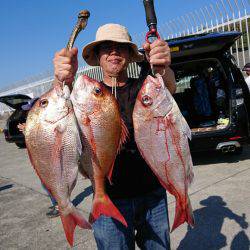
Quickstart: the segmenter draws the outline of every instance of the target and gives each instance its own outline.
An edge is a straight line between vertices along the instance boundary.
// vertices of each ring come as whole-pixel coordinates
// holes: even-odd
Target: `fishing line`
[[[117,80],[118,79],[114,78],[115,82],[115,98],[117,98]]]
[[[111,80],[112,78],[112,95],[113,93],[116,99],[117,97],[117,81],[116,77],[112,77]]]

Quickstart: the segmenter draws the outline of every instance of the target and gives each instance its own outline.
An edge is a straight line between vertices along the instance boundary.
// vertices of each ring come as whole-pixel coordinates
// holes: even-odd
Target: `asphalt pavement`
[[[245,147],[243,152],[240,156],[234,155],[223,155],[211,152],[193,155],[195,180],[189,191],[196,222],[196,226],[192,229],[185,224],[176,229],[171,235],[171,243],[172,249],[195,250],[217,249],[248,250],[249,246],[250,231],[249,227],[250,209],[250,147]],[[43,189],[39,180],[30,164],[26,150],[17,148],[15,144],[5,142],[3,134],[0,134],[0,250],[19,249],[70,249],[65,238],[60,218],[47,219],[46,212],[50,204],[46,193]],[[71,198],[76,206],[81,209],[87,218],[91,208],[92,196],[92,189],[89,181],[79,177]],[[80,249],[93,250],[97,248],[91,231],[77,228],[75,235],[75,244],[73,249]],[[173,196],[168,195],[170,221],[172,225],[174,215],[175,203]],[[4,122],[0,120],[0,127],[3,127]]]

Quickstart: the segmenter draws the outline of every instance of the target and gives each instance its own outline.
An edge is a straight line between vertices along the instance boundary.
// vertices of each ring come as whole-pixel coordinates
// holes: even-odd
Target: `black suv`
[[[175,73],[177,82],[177,91],[174,97],[178,104],[192,131],[192,139],[190,146],[192,152],[212,150],[219,150],[223,152],[241,152],[243,144],[248,143],[249,135],[250,94],[244,78],[233,57],[229,52],[229,49],[233,44],[242,34],[238,32],[225,32],[221,33],[209,33],[174,39],[168,41],[171,50],[172,58],[172,64],[171,66]]]
[[[22,107],[23,105],[28,104],[31,99],[30,97],[25,95],[19,94],[12,94],[14,95],[1,96],[0,98],[0,102],[1,102],[9,106],[14,109],[14,111],[6,121],[6,125],[3,131],[7,142],[14,142],[17,146],[21,148],[25,148],[25,142],[23,133],[18,130],[17,125],[20,123],[25,123],[27,117],[28,111],[23,110]]]

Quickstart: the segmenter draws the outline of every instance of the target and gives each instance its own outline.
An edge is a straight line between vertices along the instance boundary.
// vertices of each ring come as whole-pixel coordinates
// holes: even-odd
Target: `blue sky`
[[[67,40],[76,21],[78,12],[83,9],[88,9],[91,14],[87,28],[78,37],[75,45],[81,51],[82,46],[94,39],[96,30],[99,26],[109,22],[118,23],[125,25],[133,36],[146,30],[145,15],[142,0],[85,0],[2,0],[0,11],[1,36],[0,41],[1,49],[0,72],[0,89],[16,82],[44,72],[48,70],[53,70],[52,60],[55,52],[66,46]],[[155,7],[159,25],[177,17],[215,2],[215,0],[194,0],[190,1],[180,0],[171,1],[163,0],[155,0]],[[81,53],[78,54],[79,64],[82,65]]]

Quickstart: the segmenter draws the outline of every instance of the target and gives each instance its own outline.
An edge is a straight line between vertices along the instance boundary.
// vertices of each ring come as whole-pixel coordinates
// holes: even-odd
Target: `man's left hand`
[[[152,66],[153,64],[154,71],[161,74],[164,74],[165,69],[171,64],[171,58],[170,49],[168,45],[164,40],[158,40],[160,39],[156,40],[152,43],[151,44],[147,42],[145,44],[144,42],[143,49],[144,47],[146,53],[146,57],[148,61]]]
[[[153,67],[153,73],[158,73],[163,76],[162,77],[165,84],[171,94],[174,94],[176,90],[176,82],[174,73],[170,67],[169,66],[171,63],[171,58],[170,49],[167,43],[163,40],[156,40],[151,44],[147,42],[142,46],[145,50],[146,57],[148,61]]]

